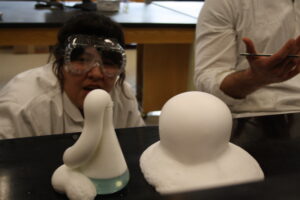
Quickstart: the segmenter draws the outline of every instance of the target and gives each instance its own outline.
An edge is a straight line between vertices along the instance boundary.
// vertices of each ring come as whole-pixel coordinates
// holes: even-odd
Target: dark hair
[[[82,13],[77,15],[72,16],[69,20],[67,20],[63,26],[59,31],[57,37],[57,42],[52,51],[52,55],[54,56],[53,70],[57,77],[60,83],[62,90],[63,88],[64,79],[63,72],[63,68],[65,60],[64,59],[65,49],[67,44],[67,40],[69,36],[76,34],[92,35],[94,36],[108,38],[112,38],[116,39],[121,46],[125,49],[125,43],[124,34],[120,25],[109,18],[103,15],[96,13],[91,12]],[[124,92],[123,83],[125,79],[125,70],[119,76],[116,84],[121,86],[123,92]]]

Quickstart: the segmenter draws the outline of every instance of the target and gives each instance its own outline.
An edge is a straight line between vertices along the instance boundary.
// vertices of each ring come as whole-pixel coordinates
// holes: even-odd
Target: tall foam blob
[[[145,178],[149,184],[153,185],[158,192],[164,194],[181,192],[222,186],[261,180],[265,177],[259,165],[253,157],[241,148],[229,142],[232,126],[232,118],[231,113],[226,104],[216,97],[207,93],[194,91],[180,94],[173,97],[163,106],[159,120],[159,131],[160,141],[153,144],[144,151],[140,158],[140,166]]]
[[[109,94],[103,90],[98,89],[90,92],[84,100],[84,114],[85,118],[83,131],[74,145],[70,147],[64,152],[63,159],[64,164],[57,169],[53,174],[52,179],[52,184],[55,190],[59,192],[64,193],[72,200],[90,200],[94,199],[97,194],[110,194],[118,191],[125,187],[129,180],[129,172],[113,126],[113,118],[112,113],[113,103]]]

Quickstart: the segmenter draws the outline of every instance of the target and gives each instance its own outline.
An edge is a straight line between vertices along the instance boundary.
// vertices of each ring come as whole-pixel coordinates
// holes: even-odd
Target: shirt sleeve
[[[113,104],[114,102],[113,111],[113,119],[115,128],[122,128],[135,127],[144,126],[145,124],[140,111],[139,106],[137,101],[133,90],[128,82],[124,81],[123,86],[124,90],[118,85],[112,90],[110,94],[112,98]]]
[[[24,110],[17,104],[12,102],[4,102],[0,103],[0,139],[5,139],[23,137],[27,137],[34,136],[35,134],[35,128],[32,122],[31,115],[32,114],[28,113]]]
[[[129,113],[127,125],[127,127],[136,127],[145,126],[145,123],[141,116],[141,114],[138,108],[138,105],[136,100],[135,99],[133,103],[132,106],[133,104],[131,111]]]
[[[203,7],[199,16],[196,28],[195,49],[195,62],[194,81],[196,89],[205,92],[210,93],[220,98],[228,105],[235,105],[243,100],[233,98],[227,95],[222,91],[220,89],[220,85],[225,77],[235,71],[235,66],[237,62],[237,38],[234,28],[234,18],[235,18],[232,5],[229,4],[227,0],[207,0]]]
[[[124,86],[127,94],[129,95],[129,102],[130,102],[128,106],[129,106],[127,121],[127,127],[136,127],[145,126],[145,123],[141,115],[141,112],[140,112],[138,103],[135,97],[131,88],[128,84],[125,84]]]

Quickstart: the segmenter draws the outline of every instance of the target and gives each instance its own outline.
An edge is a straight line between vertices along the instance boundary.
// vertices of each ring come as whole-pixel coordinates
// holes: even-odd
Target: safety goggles
[[[68,43],[65,50],[65,69],[71,73],[80,75],[88,72],[95,67],[99,67],[101,71],[106,77],[113,78],[119,75],[123,72],[126,64],[126,55],[125,51],[122,47],[116,40],[107,38],[103,38],[94,36],[86,35],[73,35],[68,38]]]

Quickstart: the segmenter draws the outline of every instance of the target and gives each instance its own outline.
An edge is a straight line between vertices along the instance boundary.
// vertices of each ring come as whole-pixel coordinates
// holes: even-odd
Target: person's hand
[[[300,71],[300,58],[294,58],[287,55],[300,55],[300,35],[298,38],[287,41],[285,45],[277,52],[270,57],[256,56],[246,56],[250,66],[248,69],[234,72],[225,77],[220,85],[220,89],[226,94],[234,98],[238,98],[239,99],[243,98],[264,86],[272,83],[276,83],[285,81],[297,75]],[[257,54],[254,44],[249,38],[243,38],[243,40],[246,45],[247,53],[252,54]]]
[[[283,47],[277,52],[270,57],[256,56],[247,56],[247,59],[250,65],[250,68],[246,70],[246,71],[258,85],[256,86],[261,86],[273,83],[282,82],[287,80],[297,75],[300,71],[300,58],[287,57],[290,55],[300,55],[300,35],[298,38],[287,41]],[[248,38],[243,38],[243,40],[246,45],[247,53],[252,54],[257,54],[255,47],[252,41]]]

